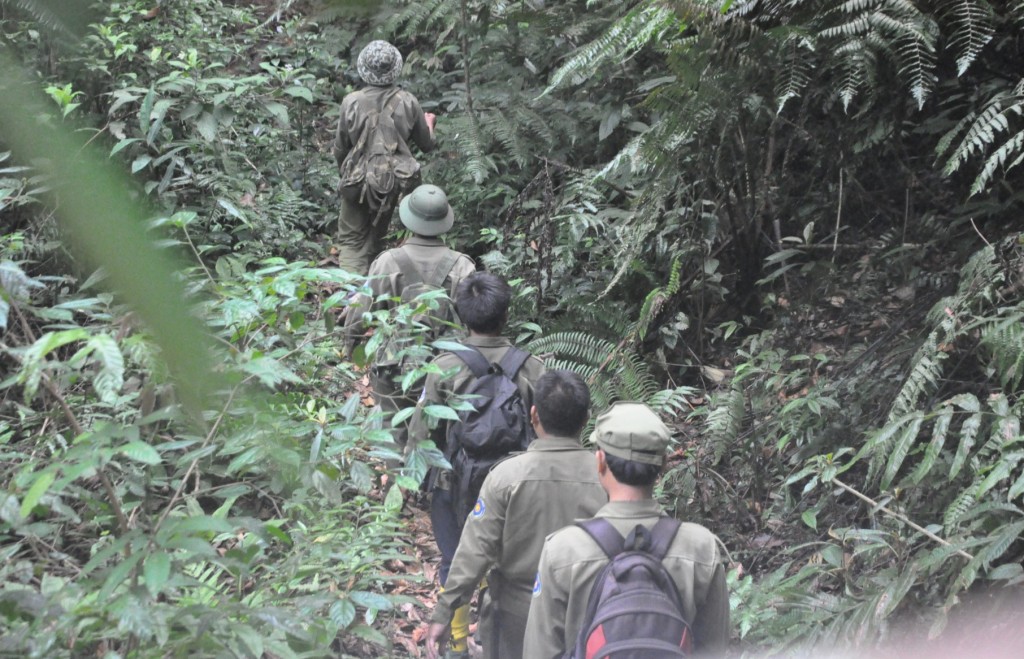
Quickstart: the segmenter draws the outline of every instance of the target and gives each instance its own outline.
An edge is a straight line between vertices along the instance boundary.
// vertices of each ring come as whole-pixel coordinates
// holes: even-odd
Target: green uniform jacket
[[[372,298],[364,295],[357,296],[353,303],[354,309],[348,315],[346,326],[346,337],[350,344],[359,338],[363,330],[362,311],[378,308],[392,308],[395,303],[391,298],[400,298],[407,284],[393,253],[400,250],[406,254],[420,273],[429,276],[448,250],[440,238],[413,235],[401,246],[381,253],[372,263],[369,270],[369,285],[373,293]],[[443,283],[449,297],[454,300],[455,291],[462,280],[475,272],[475,262],[467,255],[461,254]],[[387,300],[377,301],[382,295],[387,295]]]
[[[492,598],[498,608],[525,619],[529,609],[537,565],[546,535],[576,520],[590,518],[608,499],[598,480],[594,455],[573,438],[546,437],[534,441],[525,452],[506,459],[495,466],[484,481],[477,505],[467,519],[445,586],[431,618],[431,622],[450,623],[453,610],[468,602],[483,577],[490,571],[488,582]]]
[[[525,637],[524,656],[533,659],[559,659],[568,649],[572,649],[582,625],[588,598],[599,573],[610,560],[583,529],[571,525],[548,537],[541,555]],[[683,614],[690,623],[698,654],[720,654],[726,649],[729,636],[729,606],[724,567],[719,556],[716,537],[708,530],[699,524],[683,523],[663,562],[675,581],[683,604]],[[663,513],[656,501],[608,502],[595,516],[606,518],[624,537],[639,523],[651,529]]]
[[[420,402],[411,420],[410,433],[410,446],[427,439],[433,440],[437,447],[444,451],[448,422],[440,422],[432,431],[427,422],[428,417],[422,413],[422,407],[433,404],[446,404],[453,401],[455,395],[466,393],[474,379],[471,371],[460,358],[451,353],[443,353],[432,361],[443,372],[458,368],[458,373],[444,380],[440,375],[432,373],[427,376]],[[533,405],[533,384],[545,371],[543,362],[531,354],[517,374],[516,382],[527,410]],[[470,336],[460,341],[465,344],[477,348],[490,363],[499,362],[512,345],[506,337]]]
[[[381,97],[391,92],[395,87],[380,87],[370,86],[347,95],[342,101],[337,129],[332,152],[338,164],[342,163],[348,153],[358,141],[363,131],[367,129],[367,121],[381,105]],[[408,143],[412,140],[425,154],[434,148],[434,143],[418,100],[410,93],[404,90],[398,90],[399,99],[392,116],[400,139],[397,152],[401,157],[414,161]]]

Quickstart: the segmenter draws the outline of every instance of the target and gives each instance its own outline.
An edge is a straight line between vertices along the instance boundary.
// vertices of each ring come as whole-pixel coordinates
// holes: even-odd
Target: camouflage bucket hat
[[[391,44],[382,40],[375,40],[363,48],[358,57],[357,64],[357,70],[360,77],[367,83],[374,86],[388,86],[394,84],[400,74],[403,64],[402,54]]]
[[[608,454],[626,460],[645,464],[662,465],[666,449],[670,442],[671,434],[668,428],[651,408],[644,403],[632,402],[617,402],[598,417],[590,440]]]
[[[414,233],[424,236],[435,236],[445,233],[454,225],[454,214],[445,194],[439,187],[429,184],[419,186],[403,199],[399,207],[399,216],[402,223]]]

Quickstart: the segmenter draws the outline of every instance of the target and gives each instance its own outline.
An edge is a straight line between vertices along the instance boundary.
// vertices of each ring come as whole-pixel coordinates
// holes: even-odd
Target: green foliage
[[[369,360],[409,359],[408,392],[430,369],[420,320],[439,303],[429,296],[365,315],[373,334],[349,362],[343,359],[335,316],[360,285],[329,268],[336,171],[327,151],[339,99],[352,88],[355,53],[369,38],[391,38],[407,57],[402,81],[438,119],[439,150],[424,160],[424,180],[444,186],[459,216],[450,241],[517,285],[510,326],[518,342],[589,379],[597,409],[622,398],[647,400],[675,421],[680,441],[658,493],[678,514],[709,524],[752,575],[731,581],[739,635],[746,647],[771,650],[847,645],[868,650],[901,617],[927,617],[938,631],[960,593],[984,580],[1018,581],[1022,516],[1020,239],[1002,239],[1019,204],[1021,5],[977,0],[737,1],[494,3],[476,0],[370,3],[163,2],[158,19],[142,21],[150,2],[108,3],[69,53],[45,12],[70,3],[4,1],[3,38],[28,75],[30,93],[0,95],[9,105],[31,95],[36,106],[7,127],[0,163],[0,329],[0,442],[5,490],[0,497],[2,654],[48,656],[89,654],[285,656],[396,652],[389,644],[407,598],[393,594],[392,580],[410,561],[400,509],[402,494],[443,457],[430,445],[419,446],[387,488],[378,486],[380,463],[397,458],[388,428],[404,421],[365,410],[353,389]],[[71,186],[112,164],[132,173],[134,185]],[[183,405],[191,383],[207,387],[191,423]],[[168,340],[168,328],[200,318],[204,332]],[[90,263],[62,246],[98,245]],[[184,358],[201,363],[198,377],[182,377]],[[455,407],[431,406],[428,418],[450,418]],[[146,313],[147,304],[173,311],[173,321]],[[180,290],[159,294],[145,275]],[[865,506],[840,481],[875,501]]]

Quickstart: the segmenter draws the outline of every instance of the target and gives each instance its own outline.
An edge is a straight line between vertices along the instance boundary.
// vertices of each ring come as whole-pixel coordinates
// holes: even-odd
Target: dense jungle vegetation
[[[450,241],[517,285],[512,337],[589,378],[598,408],[617,398],[649,400],[678,427],[678,444],[658,493],[667,508],[718,533],[730,553],[736,653],[785,652],[838,646],[868,651],[910,626],[933,639],[973,593],[1020,589],[1024,551],[1024,239],[1019,218],[1024,198],[1024,1],[972,0],[381,0],[139,0],[69,3],[53,0],[0,0],[0,470],[0,656],[415,656],[433,571],[421,514],[410,499],[437,450],[419,449],[401,471],[387,474],[391,420],[372,413],[361,376],[381,337],[410,333],[409,350],[423,350],[409,328],[418,303],[378,317],[375,339],[351,361],[343,360],[335,321],[357,280],[331,266],[337,175],[329,147],[340,99],[357,85],[354,57],[371,38],[389,38],[405,55],[404,83],[438,119],[439,149],[425,160],[424,180],[445,187],[459,217]]]

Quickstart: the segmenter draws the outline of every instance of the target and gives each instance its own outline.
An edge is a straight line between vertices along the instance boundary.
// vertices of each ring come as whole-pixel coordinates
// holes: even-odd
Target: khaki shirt
[[[418,442],[431,439],[440,450],[445,451],[448,422],[440,422],[435,429],[429,429],[428,418],[421,410],[427,405],[452,403],[455,396],[467,392],[474,379],[472,371],[459,357],[452,353],[442,353],[431,362],[443,372],[459,369],[453,377],[445,378],[433,373],[427,375],[422,396],[410,423],[410,450]],[[533,385],[545,371],[544,362],[532,355],[527,358],[515,379],[527,412],[533,404]],[[476,347],[490,363],[499,362],[512,345],[506,337],[470,336],[460,341],[466,345]]]
[[[571,525],[549,536],[542,551],[525,636],[524,656],[533,659],[553,659],[572,649],[584,620],[587,602],[596,579],[609,560],[593,539],[581,528]],[[662,563],[675,580],[683,605],[683,613],[694,635],[695,649],[698,653],[719,654],[725,650],[729,636],[729,606],[724,567],[719,556],[716,537],[702,525],[683,522]],[[656,501],[608,502],[595,516],[606,518],[624,537],[639,523],[651,529],[663,513]]]
[[[448,624],[455,609],[469,602],[477,586],[490,569],[488,583],[493,600],[498,608],[525,619],[528,612],[538,562],[546,535],[576,520],[590,518],[608,499],[598,480],[595,457],[574,438],[546,437],[533,441],[526,451],[498,463],[484,481],[477,506],[467,519],[445,586],[430,621]]]
[[[348,94],[342,101],[333,149],[334,156],[339,166],[367,128],[368,120],[380,107],[382,97],[392,91],[394,87],[382,87],[371,86]],[[433,149],[434,143],[418,100],[410,93],[404,90],[398,90],[399,99],[392,116],[400,139],[396,153],[412,158],[408,143],[412,140],[425,154]]]
[[[381,253],[372,263],[369,270],[369,285],[373,296],[359,295],[353,302],[345,328],[346,338],[350,344],[358,339],[363,330],[363,312],[381,308],[392,309],[408,285],[393,254],[400,249],[406,254],[420,273],[429,276],[448,250],[440,238],[413,235],[401,246]],[[475,262],[466,254],[461,254],[442,284],[450,299],[454,300],[456,289],[462,280],[475,272]],[[388,297],[384,300],[378,300],[383,295]]]

